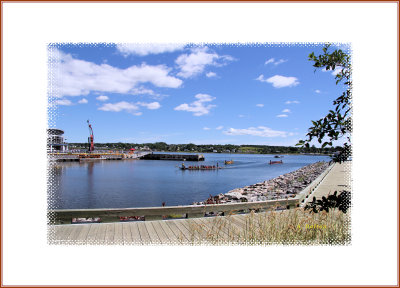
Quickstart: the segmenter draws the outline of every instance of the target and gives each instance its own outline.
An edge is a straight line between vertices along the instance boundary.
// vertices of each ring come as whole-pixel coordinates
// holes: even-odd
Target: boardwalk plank
[[[178,220],[172,220],[181,233],[184,235],[187,241],[192,242],[193,238],[194,238],[187,228],[182,224],[182,223],[186,221],[187,220],[180,219]]]
[[[91,224],[89,232],[87,238],[87,243],[94,244],[98,244],[96,239],[96,235],[99,228],[100,224]]]
[[[56,230],[55,238],[56,240],[67,241],[69,236],[73,230],[73,229],[72,225],[60,225],[60,228],[57,232]]]
[[[136,222],[133,222],[127,223],[129,226],[131,230],[132,243],[137,245],[142,244],[142,240],[141,240],[139,231],[138,226],[138,222],[134,221]]]
[[[219,242],[227,242],[230,240],[227,233],[225,232],[224,227],[225,227],[227,223],[223,221],[223,218],[219,217],[212,217],[208,218],[199,218],[198,220],[203,223],[205,224],[205,226],[208,230],[209,235],[211,235],[211,239],[217,240]]]
[[[77,242],[86,243],[87,237],[90,230],[92,224],[84,224],[82,229],[79,234],[76,238],[76,240]]]
[[[184,243],[189,241],[185,236],[178,228],[173,222],[173,220],[166,220],[165,223],[170,229],[174,234],[176,237],[178,243]]]
[[[119,244],[117,245],[123,244],[123,232],[122,223],[118,222],[116,222],[114,226],[115,229],[114,244]]]
[[[151,240],[151,243],[156,244],[160,244],[161,242],[152,224],[153,221],[145,221],[144,223],[148,233]]]
[[[188,232],[188,236],[189,242],[193,243],[195,242],[199,242],[200,238],[199,233],[197,233],[195,229],[193,224],[191,225],[189,224],[189,220],[188,222],[185,218],[185,220],[180,220],[179,223],[181,226],[185,227]]]
[[[165,223],[169,221],[157,221],[160,225],[160,226],[168,237],[169,240],[171,244],[175,244],[179,243],[179,239],[177,237],[171,229],[171,228]]]
[[[142,244],[151,244],[151,239],[149,235],[144,222],[137,222],[137,226],[139,230],[141,240]]]
[[[99,226],[98,230],[96,234],[95,239],[99,244],[104,244],[105,242],[105,238],[107,226],[109,224],[98,224]]]
[[[160,222],[162,221],[151,221],[151,223],[153,226],[153,227],[157,234],[159,239],[162,244],[166,244],[171,243],[168,237],[168,236],[165,232],[163,228],[161,227]]]
[[[123,239],[123,243],[124,245],[128,245],[133,243],[132,237],[131,228],[129,223],[121,223],[122,229]]]
[[[108,223],[106,228],[105,239],[105,243],[108,244],[113,244],[114,240],[115,232],[115,223]]]

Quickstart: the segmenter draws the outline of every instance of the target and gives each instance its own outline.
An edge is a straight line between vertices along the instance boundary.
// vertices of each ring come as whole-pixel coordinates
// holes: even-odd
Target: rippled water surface
[[[206,157],[204,162],[185,162],[185,165],[214,165],[218,162],[220,167],[226,167],[226,169],[205,171],[182,171],[177,167],[183,162],[158,160],[136,160],[56,163],[51,169],[54,176],[50,189],[52,208],[64,209],[91,208],[118,208],[160,206],[162,202],[166,202],[166,206],[191,204],[195,201],[204,201],[210,194],[214,195],[227,192],[232,189],[264,181],[295,170],[308,164],[320,161],[330,161],[328,156],[286,155],[280,159],[274,159],[274,155],[226,154],[216,154],[202,154]],[[283,164],[268,165],[270,160],[282,160]],[[224,160],[234,160],[234,164],[224,166]]]

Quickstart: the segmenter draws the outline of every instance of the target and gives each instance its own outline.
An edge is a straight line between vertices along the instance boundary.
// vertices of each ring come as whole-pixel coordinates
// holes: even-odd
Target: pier
[[[259,212],[254,215],[262,215],[279,207],[281,211],[302,206],[314,196],[320,197],[338,190],[348,189],[350,163],[336,164],[331,165],[330,167],[294,198],[255,202],[212,205],[157,207],[116,209],[89,209],[57,210],[49,211],[49,219],[53,219],[55,225],[48,225],[49,239],[50,244],[79,244],[83,245],[90,244],[146,245],[153,244],[187,244],[204,243],[204,239],[210,236],[210,233],[214,233],[226,241],[235,241],[239,235],[244,235],[248,228],[248,221],[251,216],[250,211]],[[73,217],[100,217],[104,223],[71,224]],[[118,222],[121,216],[142,216],[145,221]],[[185,215],[186,219],[162,220],[162,215],[173,215]],[[218,213],[225,216],[203,217],[209,212]]]
[[[156,154],[153,153],[142,156],[141,159],[148,160],[166,160],[185,161],[204,161],[205,159],[203,155],[195,154]]]

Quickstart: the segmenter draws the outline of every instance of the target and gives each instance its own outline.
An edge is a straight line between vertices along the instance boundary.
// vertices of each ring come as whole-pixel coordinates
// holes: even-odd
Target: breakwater
[[[240,202],[251,202],[293,198],[327,169],[329,165],[327,162],[316,162],[289,173],[284,174],[273,179],[240,188],[233,189],[224,194],[222,193],[215,196],[210,195],[210,196],[207,200],[193,203],[194,205],[213,204],[235,203]]]

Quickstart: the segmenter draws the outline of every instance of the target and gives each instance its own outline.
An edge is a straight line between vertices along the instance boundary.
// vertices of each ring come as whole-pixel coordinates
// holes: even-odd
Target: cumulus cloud
[[[286,101],[285,104],[299,104],[300,102],[296,100],[292,100],[294,101]]]
[[[264,107],[264,104],[256,104],[257,107],[262,107],[260,108]]]
[[[225,133],[223,134],[236,136],[237,135],[247,135],[263,137],[285,137],[290,136],[290,133],[289,133],[282,131],[273,130],[270,128],[263,126],[259,126],[257,127],[251,127],[246,129],[242,129],[230,128],[227,130],[222,132]]]
[[[175,61],[181,71],[177,75],[184,78],[190,78],[200,74],[204,72],[206,66],[217,66],[217,67],[226,65],[230,62],[234,60],[234,58],[228,55],[219,55],[215,52],[211,52],[208,47],[200,47],[192,49],[190,54],[183,54],[178,57]]]
[[[207,74],[206,72],[206,77],[210,78],[215,77],[217,77],[217,74],[214,72],[208,72]]]
[[[104,95],[102,95],[95,98],[100,101],[105,101],[109,100],[109,97]]]
[[[265,79],[263,74],[262,74],[255,80],[257,80],[261,82],[266,82],[272,84],[274,88],[292,87],[296,86],[300,83],[296,77],[289,77],[278,75],[273,76],[267,79]]]
[[[285,109],[281,112],[284,113],[290,113],[291,112],[290,109]]]
[[[110,112],[119,112],[124,111],[131,114],[138,116],[142,115],[142,112],[138,111],[141,107],[145,107],[148,109],[152,110],[159,109],[161,106],[158,102],[146,103],[143,102],[131,103],[124,101],[120,101],[122,102],[112,103],[107,103],[102,105],[104,106],[99,107],[98,110]]]
[[[69,100],[65,99],[58,99],[60,100],[55,100],[54,103],[56,105],[66,106],[70,106],[74,104]]]
[[[285,114],[280,114],[275,117],[281,118],[285,118],[289,116]]]
[[[107,103],[102,106],[98,108],[98,110],[114,112],[126,111],[130,113],[137,111],[139,108],[138,106],[132,103],[129,103],[125,101],[120,101],[122,102],[114,103]]]
[[[287,62],[289,60],[281,59],[277,60],[277,61],[273,58],[269,58],[271,59],[266,60],[265,65],[272,64],[276,66],[283,63]]]
[[[159,109],[161,106],[159,102],[155,102],[149,103],[148,103],[139,102],[135,104],[148,108],[146,109],[154,110]]]
[[[138,66],[131,66],[125,69],[121,69],[105,64],[98,64],[74,58],[72,55],[58,51],[58,53],[53,53],[52,60],[54,63],[55,79],[52,85],[55,91],[59,91],[55,97],[70,96],[77,96],[88,95],[91,91],[130,94],[135,94],[140,84],[145,83],[149,83],[157,87],[170,88],[178,88],[183,84],[182,80],[169,75],[171,69],[164,65],[160,65],[154,66],[143,63]],[[58,57],[53,56],[58,55]]]
[[[320,94],[321,92],[321,91],[317,89],[316,91],[315,89],[315,93]]]
[[[210,130],[212,128],[207,127],[203,127],[203,130]]]
[[[221,130],[225,127],[223,126],[219,126],[215,128],[217,130]]]
[[[116,48],[121,54],[125,56],[132,55],[145,56],[151,54],[161,54],[163,53],[179,51],[184,49],[185,44],[175,44],[171,43],[163,44],[155,44],[157,43],[151,44],[137,44],[131,43],[133,44],[117,44]]]
[[[207,94],[198,94],[194,96],[197,100],[189,104],[185,103],[178,106],[174,108],[174,110],[179,111],[183,111],[192,112],[194,116],[200,116],[208,114],[212,108],[216,107],[216,105],[208,104],[205,103],[210,102],[216,99],[216,98],[211,96]]]
[[[80,100],[77,102],[80,104],[87,104],[88,102],[88,100],[84,98]]]

